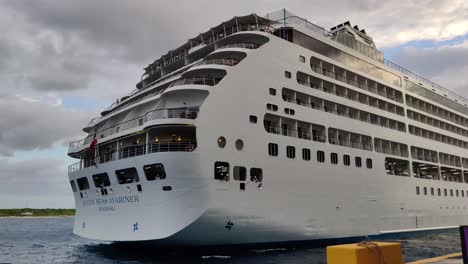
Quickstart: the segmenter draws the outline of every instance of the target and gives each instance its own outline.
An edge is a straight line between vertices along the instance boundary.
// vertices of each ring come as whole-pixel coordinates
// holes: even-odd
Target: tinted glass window
[[[90,186],[87,178],[85,177],[81,177],[83,178],[78,178],[77,181],[78,187],[80,191],[86,190],[90,188]]]
[[[234,180],[241,181],[245,181],[246,179],[246,167],[234,166],[233,170],[234,176]]]
[[[263,180],[263,174],[262,169],[258,168],[251,168],[250,171],[250,180],[253,182],[262,182]]]
[[[105,187],[110,185],[110,181],[107,173],[100,173],[102,174],[97,174],[92,177],[93,178],[94,186],[97,187]]]
[[[355,157],[355,166],[357,167],[361,167],[362,166],[362,162],[361,157]]]
[[[132,167],[134,168],[129,168],[118,170],[115,171],[119,184],[127,184],[137,182],[139,182],[139,179],[138,174],[136,168]]]
[[[317,161],[323,163],[325,160],[325,153],[322,151],[317,151]]]
[[[311,159],[311,153],[310,149],[303,148],[305,149],[302,150],[303,160],[307,160],[307,161]]]
[[[70,181],[71,187],[73,192],[76,192],[77,190],[77,189],[76,185],[74,181]]]
[[[157,163],[156,164],[146,165],[143,168],[145,175],[146,179],[149,181],[157,180],[166,178],[165,168],[164,168],[163,164]]]
[[[343,162],[345,166],[350,166],[350,156],[348,155],[343,155]]]
[[[336,153],[331,153],[330,156],[332,165],[333,164],[337,164],[338,162],[338,154]]]
[[[278,145],[274,143],[269,143],[268,146],[268,152],[270,156],[278,156]]]
[[[295,157],[295,147],[291,146],[287,146],[286,150],[287,152],[287,157],[291,159],[294,159]]]
[[[217,161],[214,165],[214,179],[218,180],[222,180],[229,181],[229,163],[225,162]]]

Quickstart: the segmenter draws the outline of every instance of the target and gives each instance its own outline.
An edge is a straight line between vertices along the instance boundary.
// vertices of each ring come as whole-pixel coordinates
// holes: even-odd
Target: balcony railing
[[[339,109],[335,109],[325,106],[321,106],[314,104],[310,104],[300,101],[289,98],[283,95],[283,100],[287,102],[292,103],[303,106],[322,111],[353,119],[362,121],[371,124],[377,125],[388,128],[404,132],[406,132],[406,128],[403,123],[403,125],[398,125],[402,123],[388,118],[389,122],[395,122],[387,124],[380,122],[376,120],[372,120],[370,117],[372,114],[366,111],[356,110],[364,114],[366,118],[363,118],[355,112],[356,113],[346,112],[340,111]],[[385,117],[380,117],[383,118]]]
[[[298,138],[307,140],[311,140],[319,142],[325,142],[326,140],[326,136],[314,135],[303,131],[307,129],[302,130],[287,129],[276,126],[264,126],[265,130],[269,133]]]
[[[224,45],[219,47],[218,49],[225,48],[238,48],[253,49],[257,49],[260,45],[256,43],[241,42],[239,43],[233,43]]]
[[[122,147],[118,152],[114,150],[110,152],[102,154],[98,156],[93,160],[83,160],[71,165],[67,168],[69,173],[75,172],[88,167],[95,166],[99,166],[99,164],[103,164],[112,161],[130,158],[134,157],[153,153],[166,152],[191,152],[195,150],[197,146],[195,141],[164,141],[148,144],[144,144]]]
[[[438,90],[443,93],[451,96],[461,103],[466,106],[468,105],[468,100],[464,97],[454,92],[423,77],[400,66],[388,60],[384,60],[384,64],[392,68],[393,69],[398,71],[403,74],[408,75],[425,84],[428,85],[433,88]]]
[[[194,107],[190,108],[175,108],[159,109],[147,112],[145,115],[125,121],[107,128],[101,130],[80,140],[69,143],[69,153],[78,151],[85,145],[89,145],[92,141],[95,136],[99,139],[104,138],[117,133],[123,131],[140,126],[149,121],[153,120],[174,118],[189,119],[194,119],[198,117],[199,107]]]
[[[177,86],[182,85],[202,85],[213,86],[217,84],[221,81],[222,78],[217,78],[199,77],[192,77],[188,78],[183,78],[179,79],[172,83],[169,87]]]
[[[387,98],[400,103],[403,103],[403,98],[400,96],[396,96],[392,94],[387,93],[372,86],[368,86],[366,83],[355,81],[357,80],[350,79],[343,75],[341,75],[332,71],[318,66],[311,63],[311,67],[313,71],[317,73],[328,77],[339,81],[356,87]]]
[[[197,65],[213,65],[211,64],[220,65],[233,66],[237,65],[240,61],[240,60],[228,58],[224,58],[226,59],[210,59],[199,62]]]

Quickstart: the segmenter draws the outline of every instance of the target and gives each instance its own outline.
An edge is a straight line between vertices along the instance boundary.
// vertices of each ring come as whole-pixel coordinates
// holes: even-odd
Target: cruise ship
[[[76,205],[76,214],[73,232],[80,237],[106,241],[150,241],[171,245],[228,245],[260,243],[329,240],[448,228],[468,223],[468,100],[385,59],[365,30],[346,22],[327,30],[285,10],[281,10],[264,16],[253,14],[232,18],[190,39],[183,45],[166,53],[146,67],[133,92],[117,100],[84,127],[87,137],[69,144],[68,156],[80,160],[69,167],[68,174]]]

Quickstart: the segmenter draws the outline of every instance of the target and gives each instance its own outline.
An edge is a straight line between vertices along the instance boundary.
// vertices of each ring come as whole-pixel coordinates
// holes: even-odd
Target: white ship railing
[[[143,144],[124,147],[118,151],[114,150],[114,151],[97,156],[94,160],[87,161],[83,160],[79,162],[73,164],[68,167],[68,172],[71,173],[93,166],[99,166],[99,164],[103,164],[108,162],[130,158],[148,154],[163,152],[191,152],[195,150],[197,146],[195,141],[164,141],[148,144]]]
[[[179,79],[171,84],[169,87],[171,87],[181,85],[202,85],[213,86],[219,83],[222,78],[217,78],[197,77],[191,77],[189,78],[183,78]]]
[[[397,111],[389,109],[382,109],[375,105],[365,102],[359,100],[359,98],[353,97],[352,96],[343,94],[333,90],[326,87],[316,85],[312,83],[310,83],[304,80],[298,79],[297,78],[297,82],[302,85],[308,86],[315,89],[342,97],[346,98],[353,101],[363,104],[367,104],[367,105],[381,109],[395,114],[402,115],[402,114]]]
[[[446,95],[449,95],[457,100],[462,102],[464,106],[468,106],[468,99],[467,99],[460,95],[448,89],[429,80],[396,64],[390,61],[385,59],[384,61],[385,65],[386,65],[398,71],[403,74],[410,76],[423,83],[430,86],[431,87],[438,90]]]
[[[238,48],[255,49],[257,48],[261,45],[256,43],[241,42],[237,42],[235,43],[227,44],[219,47],[218,49],[227,48]]]
[[[264,126],[265,130],[269,133],[298,138],[307,140],[311,140],[319,142],[323,142],[327,141],[325,136],[312,135],[309,133],[303,131],[299,131],[294,129],[287,129],[276,126]]]
[[[211,64],[220,65],[233,66],[237,65],[240,61],[241,60],[225,58],[227,59],[210,59],[202,61],[196,64],[197,65],[213,65]]]
[[[92,141],[95,136],[98,139],[104,138],[117,133],[123,131],[136,127],[141,126],[145,123],[152,120],[163,119],[175,118],[188,119],[194,119],[198,116],[199,108],[197,107],[192,107],[190,108],[173,108],[159,109],[147,112],[145,115],[131,119],[101,130],[94,133],[80,140],[71,142],[69,144],[69,153],[72,153],[78,151],[85,145],[89,145]]]
[[[311,64],[311,67],[314,72],[342,82],[368,91],[398,102],[403,104],[403,98],[397,97],[393,95],[380,90],[375,87],[370,86],[365,83],[356,81],[357,80],[350,79],[343,75],[338,74],[333,71],[323,68],[313,64]]]
[[[375,120],[369,119],[362,119],[357,115],[348,114],[337,109],[331,109],[325,106],[324,107],[315,105],[316,104],[310,104],[302,102],[298,102],[298,101],[291,98],[283,97],[284,101],[288,102],[318,110],[330,113],[349,118],[357,120],[371,124],[400,131],[404,132],[406,131],[405,127],[400,127],[397,125],[391,125],[387,126]]]

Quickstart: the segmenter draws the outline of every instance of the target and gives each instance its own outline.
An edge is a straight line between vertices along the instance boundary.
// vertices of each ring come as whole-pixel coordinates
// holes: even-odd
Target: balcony
[[[142,126],[146,123],[153,120],[178,118],[181,119],[196,119],[198,115],[199,111],[199,107],[192,107],[190,108],[173,108],[159,109],[148,112],[144,115],[136,118],[131,119],[107,128],[105,128],[95,133],[90,135],[83,139],[69,143],[69,148],[68,153],[75,153],[81,150],[85,146],[89,145],[92,141],[94,137],[101,139],[126,130],[137,127]]]
[[[237,43],[233,43],[220,46],[218,49],[229,48],[237,48],[252,49],[256,49],[262,45],[255,43],[243,42],[239,42]]]
[[[171,84],[169,87],[171,87],[183,85],[200,85],[213,86],[217,84],[221,81],[222,78],[218,78],[200,77],[190,77],[186,78],[183,78],[179,79]]]
[[[202,61],[196,65],[218,65],[233,66],[237,65],[240,61],[240,60],[228,58],[223,58],[225,59],[210,59]]]
[[[73,164],[68,167],[68,173],[72,173],[89,167],[96,166],[112,161],[125,159],[149,154],[163,152],[191,152],[195,150],[197,146],[195,141],[180,141],[176,142],[170,141],[166,141],[164,142],[159,142],[148,144],[143,144],[126,147],[121,149],[117,151],[111,151],[102,155],[98,156],[91,160],[86,160],[84,159],[77,163]]]

